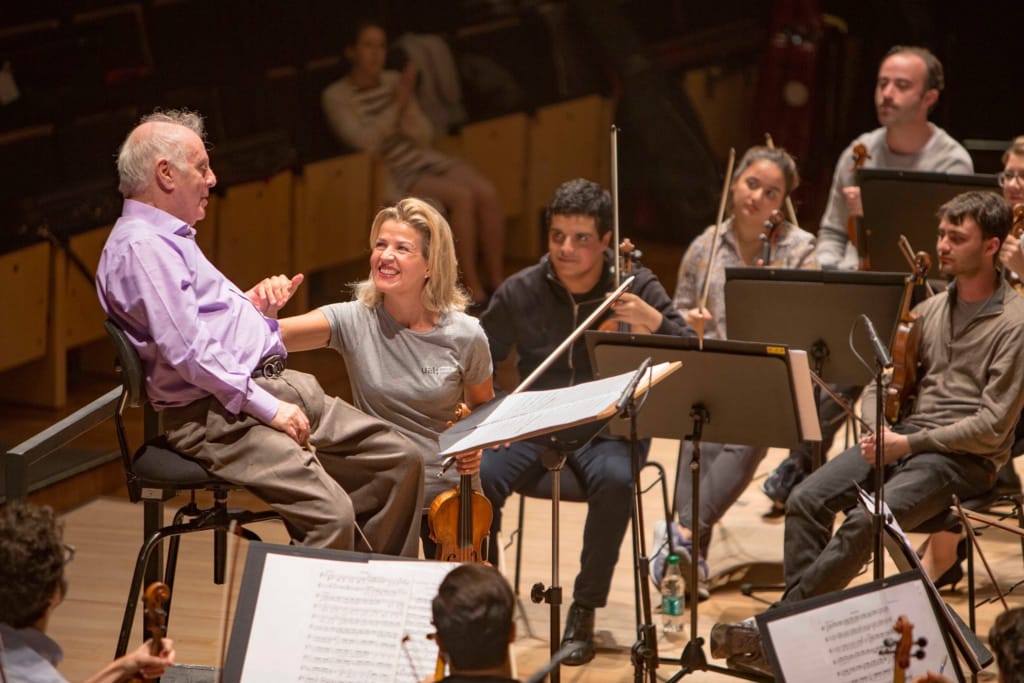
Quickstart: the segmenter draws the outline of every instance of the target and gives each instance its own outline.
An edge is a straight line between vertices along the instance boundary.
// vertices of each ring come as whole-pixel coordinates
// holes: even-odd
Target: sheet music
[[[430,631],[430,604],[443,577],[457,564],[436,562],[349,562],[276,554],[267,554],[241,678],[244,683],[311,683],[415,680],[401,642],[409,634],[406,644],[420,679],[433,671],[438,649],[425,637]]]
[[[508,395],[493,405],[480,409],[441,434],[441,457],[461,453],[534,436],[569,426],[589,422],[609,416],[636,372],[627,372],[622,374],[569,387],[542,391],[530,391]],[[655,384],[679,367],[679,362],[654,365],[638,385],[636,395],[640,395],[649,388],[648,377],[651,385]]]
[[[954,668],[948,664],[949,656],[923,582],[917,580],[886,586],[875,591],[856,595],[805,611],[769,621],[767,625],[774,650],[785,680],[792,683],[808,681],[833,681],[837,683],[871,683],[892,678],[894,661],[893,654],[880,654],[887,639],[898,641],[899,636],[892,628],[899,616],[906,615],[913,625],[913,639],[925,638],[924,659],[912,658],[906,673],[906,681],[929,670],[937,671],[945,666],[945,675],[955,678]]]

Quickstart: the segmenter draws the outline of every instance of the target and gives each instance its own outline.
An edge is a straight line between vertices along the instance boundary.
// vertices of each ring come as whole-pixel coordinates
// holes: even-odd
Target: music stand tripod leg
[[[552,560],[550,585],[546,590],[542,582],[535,583],[531,589],[531,601],[538,604],[542,602],[548,603],[550,607],[550,627],[549,632],[551,656],[553,660],[561,648],[560,607],[562,603],[562,590],[559,577],[559,527],[560,473],[564,466],[567,456],[565,452],[549,448],[542,452],[541,461],[552,477],[551,514],[551,556]],[[549,673],[550,683],[559,683],[561,664],[559,663]]]
[[[692,442],[692,457],[690,466],[692,471],[691,486],[691,528],[693,553],[691,557],[689,577],[689,604],[691,612],[690,627],[690,637],[679,659],[659,657],[659,662],[680,664],[681,670],[669,679],[669,683],[674,683],[688,674],[700,671],[710,671],[746,680],[757,681],[772,681],[771,677],[753,673],[749,673],[709,664],[703,650],[704,638],[697,636],[699,599],[697,589],[700,540],[699,509],[701,455],[700,452],[703,426],[710,423],[710,413],[701,402],[691,406],[690,416],[693,420],[693,432],[686,438]]]

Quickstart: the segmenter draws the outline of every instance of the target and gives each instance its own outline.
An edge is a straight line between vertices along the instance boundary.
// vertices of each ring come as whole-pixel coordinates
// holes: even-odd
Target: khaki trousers
[[[294,540],[303,546],[353,550],[416,557],[423,492],[423,463],[414,445],[384,422],[371,417],[338,398],[327,396],[313,376],[287,369],[279,378],[255,380],[278,399],[299,405],[310,420],[310,442],[315,448],[315,454],[301,447],[287,435],[246,414],[231,415],[212,396],[185,406],[160,411],[161,425],[171,446],[186,456],[195,459],[219,478],[248,489],[280,513]],[[358,523],[371,547],[355,536]]]

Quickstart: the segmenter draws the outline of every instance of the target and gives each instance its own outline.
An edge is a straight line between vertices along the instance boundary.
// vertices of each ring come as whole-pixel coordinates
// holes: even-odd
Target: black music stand
[[[551,584],[546,588],[539,582],[531,587],[531,600],[536,603],[545,602],[550,605],[550,651],[552,662],[549,681],[556,683],[560,680],[560,662],[568,653],[561,649],[560,606],[562,602],[562,590],[559,577],[559,537],[560,473],[569,454],[585,446],[602,431],[618,415],[628,412],[634,404],[634,393],[651,365],[649,359],[641,358],[636,365],[619,374],[632,373],[627,382],[616,386],[616,395],[610,406],[604,398],[599,414],[578,414],[572,423],[563,423],[557,415],[552,417],[554,424],[538,429],[539,422],[531,420],[518,424],[498,416],[502,402],[526,398],[532,392],[515,393],[489,402],[441,434],[440,441],[443,456],[519,440],[527,440],[546,447],[541,456],[542,463],[552,476],[551,510],[552,546]],[[538,404],[532,397],[523,409],[535,412],[554,405],[553,397],[568,397],[565,402],[571,408],[580,391],[590,386],[595,387],[615,380],[607,379],[541,392],[549,396]],[[497,429],[484,429],[484,436],[470,443],[459,440],[493,419],[499,425]],[[594,396],[602,396],[599,389]]]
[[[806,351],[811,359],[811,368],[824,381],[831,384],[866,385],[873,377],[851,350],[849,344],[850,329],[860,314],[869,316],[882,340],[891,340],[898,320],[907,273],[838,271],[758,268],[726,268],[725,306],[729,313],[728,332],[731,340],[778,344]],[[857,335],[853,345],[863,359],[873,358],[872,347],[866,335]]]
[[[872,268],[877,271],[902,271],[906,269],[906,263],[898,246],[898,240],[901,233],[907,237],[914,249],[931,250],[935,242],[935,232],[938,222],[936,211],[942,204],[963,192],[985,190],[1000,192],[995,175],[952,174],[872,168],[863,168],[856,171],[856,183],[861,189],[865,228],[869,231],[868,247]]]
[[[588,332],[586,338],[593,364],[600,376],[614,375],[650,356],[654,362],[682,361],[682,368],[664,380],[658,392],[650,396],[636,422],[639,436],[692,440],[693,445],[691,502],[693,513],[693,546],[700,547],[699,513],[700,445],[703,440],[768,446],[793,447],[805,439],[820,439],[806,356],[802,351],[789,352],[785,347],[705,339],[702,351],[696,339],[665,336]],[[703,639],[697,636],[698,603],[696,599],[697,561],[690,566],[691,620],[689,641],[679,658],[657,658],[658,662],[679,664],[681,669],[670,682],[697,671],[712,671],[757,682],[768,678],[709,664],[703,650]],[[612,422],[611,433],[622,433],[628,426]],[[646,621],[651,622],[650,604],[644,605]],[[690,421],[681,418],[682,410],[689,410]],[[657,641],[648,645],[657,657]]]

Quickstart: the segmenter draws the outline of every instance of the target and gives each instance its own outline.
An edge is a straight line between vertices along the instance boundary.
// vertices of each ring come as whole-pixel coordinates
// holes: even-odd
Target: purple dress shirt
[[[185,405],[212,394],[231,414],[247,413],[268,424],[278,410],[279,400],[257,385],[250,375],[262,357],[272,354],[286,355],[276,319],[265,318],[243,292],[209,262],[195,241],[195,229],[158,208],[131,200],[125,200],[122,212],[103,249],[95,279],[101,304],[108,316],[122,327],[141,357],[146,374],[148,398],[157,410]]]

